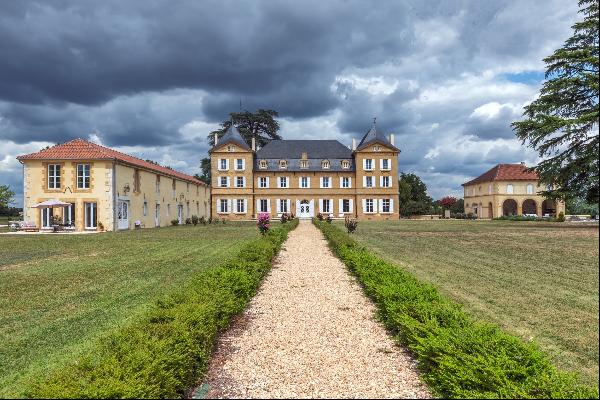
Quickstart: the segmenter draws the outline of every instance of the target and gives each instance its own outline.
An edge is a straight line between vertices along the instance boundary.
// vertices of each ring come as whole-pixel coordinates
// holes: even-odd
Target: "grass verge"
[[[102,338],[96,347],[67,365],[31,383],[23,396],[35,398],[170,398],[181,397],[194,383],[207,366],[211,350],[218,333],[227,327],[232,317],[244,309],[258,288],[262,279],[270,268],[272,260],[287,237],[287,233],[297,226],[297,220],[271,228],[268,234],[245,245],[236,257],[222,265],[201,271],[194,275],[185,288],[162,298],[139,320]]]
[[[365,248],[359,245],[337,226],[328,223],[315,221],[316,225],[324,234],[334,252],[356,276],[367,294],[377,306],[382,321],[400,343],[408,347],[418,360],[423,379],[438,396],[453,398],[598,398],[598,388],[582,385],[575,374],[559,372],[535,343],[523,341],[517,337],[503,331],[494,325],[476,320],[465,313],[459,305],[445,298],[431,285],[421,282],[396,266],[372,254]]]

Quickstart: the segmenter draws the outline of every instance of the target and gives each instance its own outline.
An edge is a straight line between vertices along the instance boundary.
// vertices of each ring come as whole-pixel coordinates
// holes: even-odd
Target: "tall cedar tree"
[[[547,67],[545,76],[547,80],[543,85],[538,99],[525,107],[524,114],[526,119],[512,124],[518,138],[536,150],[540,156],[546,158],[535,168],[539,174],[541,182],[550,187],[543,194],[549,197],[562,199],[579,196],[593,203],[598,203],[599,195],[599,175],[598,162],[599,140],[598,130],[599,116],[599,26],[599,8],[597,0],[580,0],[579,4],[584,20],[572,26],[574,33],[565,43],[563,47],[557,50],[550,56],[544,59]]]
[[[402,173],[398,182],[399,192],[399,196],[400,212],[403,216],[427,214],[431,212],[432,204],[432,199],[427,194],[427,188],[424,182],[417,175],[410,173]]]
[[[278,117],[278,111],[272,110],[260,109],[254,113],[247,111],[230,113],[231,120],[221,122],[221,128],[214,131],[210,132],[207,138],[211,147],[214,146],[214,137],[216,133],[219,138],[222,137],[233,122],[240,132],[244,140],[250,145],[254,137],[258,146],[263,146],[272,140],[277,140],[282,138],[278,133],[280,126],[274,117]],[[202,175],[195,176],[209,185],[211,181],[211,172],[210,157],[206,157],[201,160],[201,165]]]

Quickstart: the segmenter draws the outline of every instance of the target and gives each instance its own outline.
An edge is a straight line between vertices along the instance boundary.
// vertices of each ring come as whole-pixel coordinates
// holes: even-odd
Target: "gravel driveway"
[[[314,398],[348,397],[355,398],[422,398],[430,396],[426,388],[421,384],[413,361],[408,354],[396,345],[379,322],[374,319],[375,308],[341,262],[332,255],[321,232],[308,221],[301,221],[297,229],[291,232],[270,273],[247,309],[220,338],[210,366],[206,383],[195,393],[204,397],[238,398],[242,397],[263,398],[309,397]]]

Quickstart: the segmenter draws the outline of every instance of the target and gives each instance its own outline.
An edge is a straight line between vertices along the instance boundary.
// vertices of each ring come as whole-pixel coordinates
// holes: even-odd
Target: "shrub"
[[[192,223],[192,219],[190,218],[186,218],[185,220],[185,224],[187,225],[191,225]]]
[[[268,231],[270,227],[270,217],[269,213],[259,213],[258,218],[257,225],[259,230],[262,235],[265,235]]]
[[[198,216],[196,215],[192,215],[191,220],[192,223],[195,227],[198,224],[199,220]]]
[[[285,223],[294,219],[293,214],[289,213],[282,213],[280,219],[281,223]]]
[[[207,221],[205,217],[203,216],[199,218],[199,223],[203,225],[206,225]]]
[[[560,212],[558,215],[557,219],[555,220],[558,222],[565,222],[565,216],[564,212]]]
[[[189,281],[186,287],[158,300],[153,307],[131,325],[117,329],[100,339],[88,353],[73,360],[69,365],[60,367],[30,383],[23,396],[30,398],[180,398],[195,383],[207,367],[211,351],[218,333],[226,328],[234,315],[242,311],[257,290],[262,279],[270,268],[272,260],[286,238],[288,232],[296,227],[298,223],[290,223],[269,232],[260,238],[244,246],[235,258],[221,265],[200,271]]]
[[[170,221],[172,226],[176,226],[179,225],[179,221],[178,219],[174,219]]]
[[[346,216],[345,219],[345,225],[348,234],[354,233],[357,228],[358,223],[357,219]]]
[[[423,378],[438,397],[462,398],[598,398],[598,389],[580,384],[574,375],[557,371],[535,343],[526,343],[493,325],[475,320],[464,312],[459,305],[443,297],[434,286],[421,282],[400,268],[372,254],[334,225],[314,221],[325,236],[334,252],[356,276],[366,293],[378,307],[380,318],[399,342],[410,349],[418,361]]]
[[[210,216],[208,219],[208,224],[212,224],[213,220],[212,216],[211,218]]]
[[[333,220],[333,218],[331,214],[329,214],[325,219],[326,222],[331,223]]]
[[[319,212],[317,215],[317,219],[320,221],[323,221],[324,219],[323,214]]]

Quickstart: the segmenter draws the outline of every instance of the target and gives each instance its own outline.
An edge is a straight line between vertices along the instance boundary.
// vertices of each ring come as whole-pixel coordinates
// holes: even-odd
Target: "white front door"
[[[184,222],[183,217],[183,205],[178,205],[178,222],[181,226]]]
[[[300,202],[298,214],[298,218],[311,218],[311,210],[310,203],[307,201],[304,201]]]
[[[122,200],[118,200],[117,216],[118,228],[119,229],[129,229],[129,201]]]

